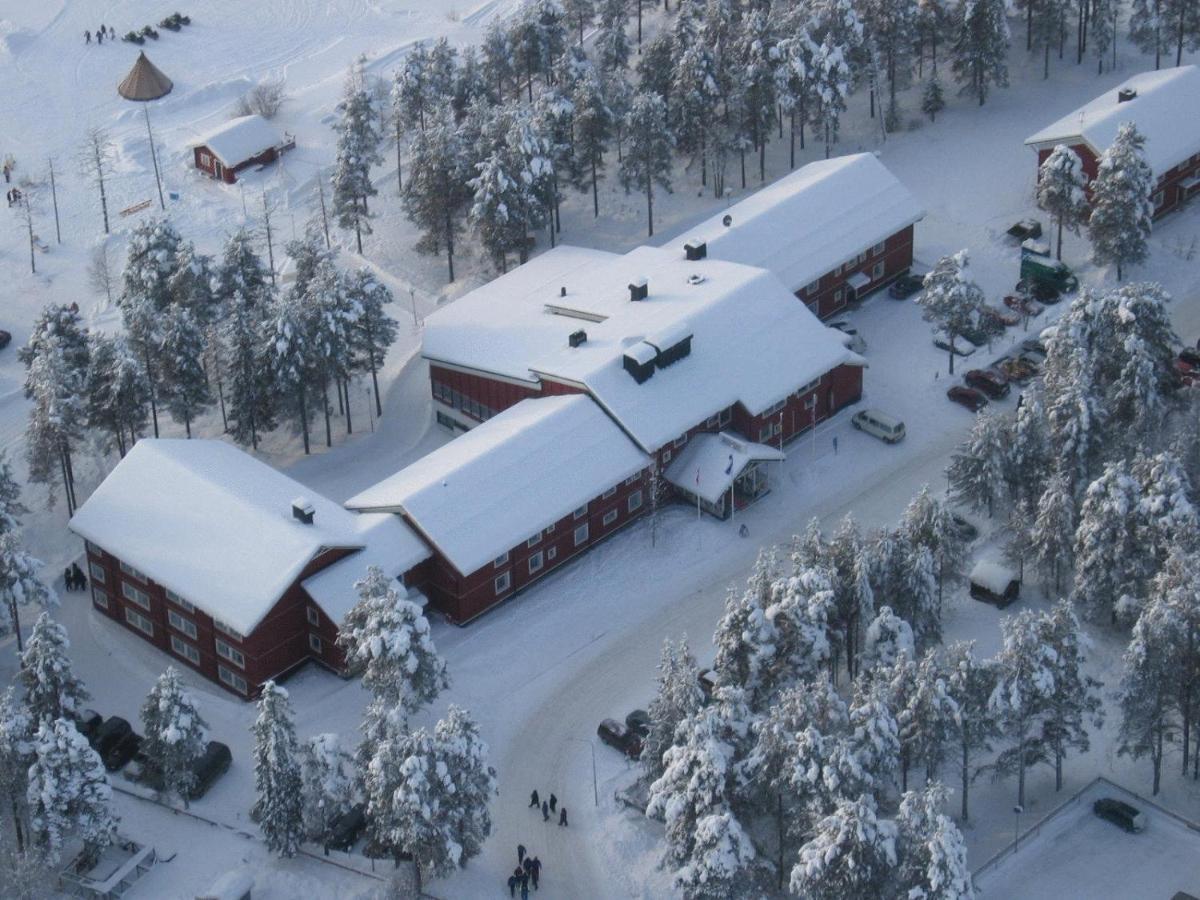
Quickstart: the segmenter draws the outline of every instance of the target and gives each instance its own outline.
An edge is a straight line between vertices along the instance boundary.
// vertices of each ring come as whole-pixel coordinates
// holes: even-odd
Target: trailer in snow
[[[1000,564],[990,561],[982,560],[977,562],[970,574],[970,597],[991,604],[1003,609],[1019,598],[1020,578],[1010,569]]]

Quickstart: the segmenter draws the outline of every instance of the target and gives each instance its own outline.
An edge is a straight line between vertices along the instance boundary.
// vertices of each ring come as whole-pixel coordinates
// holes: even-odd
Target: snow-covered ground
[[[744,515],[751,537],[680,506],[665,510],[654,548],[646,521],[636,524],[465,630],[435,623],[435,637],[450,666],[452,686],[431,717],[452,699],[477,715],[499,776],[494,833],[481,857],[431,891],[446,898],[499,895],[520,841],[542,858],[544,897],[669,897],[669,879],[655,868],[657,827],[615,807],[611,793],[632,777],[621,757],[594,739],[596,723],[649,701],[661,639],[687,632],[702,660],[728,588],[742,582],[760,545],[786,540],[814,515],[828,526],[851,511],[866,528],[893,521],[921,483],[942,487],[944,464],[972,417],[944,399],[948,375],[915,306],[876,296],[849,317],[869,344],[865,402],[904,418],[909,439],[891,448],[849,428],[846,413],[790,446],[788,461],[771,469],[773,492]],[[311,215],[315,176],[332,161],[331,114],[348,63],[366,52],[370,71],[386,77],[414,40],[445,35],[457,44],[477,40],[487,23],[515,6],[515,0],[470,3],[453,0],[276,0],[255,4],[209,0],[180,35],[167,32],[146,51],[177,85],[152,111],[172,218],[181,232],[212,253],[228,230],[255,217],[264,188],[280,206],[276,223],[286,238]],[[0,445],[19,463],[25,408],[15,350],[45,303],[78,301],[90,324],[115,328],[115,311],[85,287],[85,264],[99,231],[99,212],[73,161],[84,130],[93,123],[109,127],[120,149],[111,207],[120,209],[154,194],[140,111],[112,89],[137,54],[127,44],[84,46],[81,33],[104,20],[121,32],[165,14],[146,0],[94,4],[0,0],[0,152],[17,158],[17,176],[42,175],[46,156],[55,158],[64,244],[56,245],[47,204],[37,229],[49,247],[31,278],[24,236],[13,221],[0,230],[0,326],[14,332],[14,347],[0,353]],[[1117,71],[1096,78],[1092,64],[1055,63],[1048,81],[1020,46],[1013,49],[1012,88],[994,93],[983,109],[956,97],[938,120],[882,139],[860,95],[844,120],[841,151],[874,150],[930,211],[917,228],[917,258],[927,265],[944,253],[969,247],[975,276],[995,302],[1016,281],[1017,251],[1003,230],[1033,211],[1034,156],[1021,143],[1028,134],[1151,63],[1123,44]],[[418,256],[387,170],[380,170],[375,234],[366,240],[365,257],[392,278],[403,335],[388,360],[385,416],[369,431],[363,390],[354,440],[340,435],[332,451],[297,460],[298,440],[273,434],[262,455],[311,487],[342,501],[448,439],[429,425],[428,381],[413,320],[489,277],[487,265],[466,251],[459,283],[444,286],[444,260]],[[248,858],[261,866],[264,896],[287,896],[302,882],[305,896],[353,896],[365,887],[360,878],[311,860],[267,864],[262,850],[227,832],[121,800],[126,831],[181,854],[137,885],[130,897],[191,897],[217,873]],[[286,77],[290,98],[277,124],[297,136],[298,147],[280,165],[249,176],[240,188],[217,185],[190,169],[187,139],[221,120],[248,85],[267,75]],[[140,701],[165,663],[160,653],[89,610],[85,597],[68,594],[60,617],[72,634],[74,658],[101,711],[135,720]],[[214,735],[234,748],[234,767],[194,809],[211,819],[250,830],[249,706],[190,676]],[[1132,274],[1161,280],[1175,296],[1174,321],[1185,339],[1200,335],[1200,269],[1190,256],[1200,238],[1200,212],[1192,208],[1157,225],[1151,262]],[[588,197],[571,196],[563,210],[564,240],[610,250],[625,250],[644,241],[643,204],[608,181],[594,222]],[[303,736],[333,730],[352,741],[365,699],[358,685],[307,669],[288,682]],[[974,865],[1011,840],[1013,784],[977,782],[972,799],[973,823],[965,832]],[[673,195],[656,197],[656,232],[680,234],[726,204],[700,189],[697,172],[679,172]],[[1067,792],[1099,773],[1142,788],[1149,766],[1116,759],[1112,717],[1086,757],[1067,759]],[[32,489],[27,537],[53,573],[81,549],[65,528],[64,510],[45,511],[41,489]],[[998,611],[958,595],[947,606],[947,639],[973,638],[984,655],[999,646]],[[1200,816],[1200,791],[1170,764],[1161,800],[1187,815]],[[533,787],[555,792],[570,811],[570,828],[544,822],[524,804]],[[1091,668],[1112,689],[1118,675],[1120,640],[1096,633]],[[1031,777],[1027,807],[1034,817],[1058,803],[1049,771]],[[1068,235],[1064,254],[1088,283],[1112,282],[1086,263],[1086,243]],[[768,150],[768,177],[786,172],[786,142],[774,142]],[[987,363],[1024,335],[1019,328],[969,361]],[[119,260],[130,220],[114,216],[113,260]],[[0,645],[0,674],[6,682],[14,669],[12,644]],[[104,474],[93,465],[84,472],[84,493]],[[1021,603],[1045,603],[1034,590]],[[797,161],[817,158],[811,146]]]

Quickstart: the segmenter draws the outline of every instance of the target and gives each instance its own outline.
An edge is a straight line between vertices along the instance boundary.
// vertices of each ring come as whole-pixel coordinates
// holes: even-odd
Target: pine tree
[[[33,723],[19,699],[15,688],[10,687],[0,695],[0,801],[4,806],[4,815],[10,816],[17,852],[22,855],[26,851],[28,775],[33,753]]]
[[[922,793],[910,792],[902,796],[897,820],[897,854],[900,863],[897,877],[896,896],[932,900],[971,900],[974,896],[974,889],[967,861],[967,850],[962,834],[951,818],[940,812],[947,798],[947,791],[941,783],[930,781]]]
[[[956,338],[964,333],[976,321],[978,308],[984,301],[984,295],[981,289],[967,274],[969,262],[966,249],[957,253],[939,258],[932,271],[924,277],[924,290],[918,298],[925,320],[936,323],[945,333],[951,348],[949,352],[949,373],[954,374],[954,347]]]
[[[1046,416],[1039,395],[1028,391],[1016,411],[1011,436],[1011,444],[1005,460],[1007,472],[1005,478],[1009,497],[1015,502],[1026,502],[1034,505],[1042,493],[1050,473],[1053,456],[1050,448]]]
[[[386,285],[378,279],[370,269],[363,267],[350,274],[346,284],[346,292],[349,302],[360,311],[351,334],[352,347],[357,357],[356,368],[364,369],[371,374],[376,417],[382,417],[383,413],[378,380],[378,371],[384,364],[388,351],[398,335],[398,325],[386,312],[384,307],[393,302],[393,295]]]
[[[964,822],[969,820],[969,786],[982,768],[973,761],[978,754],[989,754],[992,750],[992,743],[1001,733],[990,707],[989,700],[994,690],[997,670],[993,662],[978,659],[974,652],[974,642],[960,642],[948,647],[945,662],[947,695],[955,703],[958,713],[953,722],[955,734],[957,765],[961,780],[961,817]]]
[[[847,60],[844,47],[834,44],[832,35],[827,35],[821,43],[814,48],[812,60],[813,84],[813,100],[810,107],[810,122],[819,133],[824,133],[825,157],[830,158],[833,145],[837,143],[841,116],[845,113],[853,81],[853,72]]]
[[[273,306],[267,350],[271,371],[271,378],[283,402],[283,408],[291,407],[299,419],[305,454],[310,454],[310,417],[316,409],[314,384],[318,381],[318,368],[315,350],[312,345],[312,329],[311,312],[303,295],[289,289],[280,297]]]
[[[256,800],[252,813],[262,829],[267,848],[283,857],[293,857],[297,852],[304,833],[302,785],[300,765],[300,753],[295,734],[294,718],[286,690],[269,680],[262,685],[257,717],[252,729],[255,742],[253,754],[255,779]]]
[[[597,64],[601,72],[606,73],[627,69],[632,51],[631,43],[625,29],[628,18],[627,0],[599,0],[598,8],[599,26],[594,42]]]
[[[651,702],[648,709],[650,728],[640,760],[650,780],[656,779],[663,774],[663,755],[672,744],[678,725],[698,711],[703,704],[703,695],[698,682],[698,666],[684,635],[677,644],[666,638],[664,642],[658,667],[658,685],[655,697]]]
[[[1175,650],[1180,641],[1180,622],[1175,610],[1158,597],[1151,597],[1133,627],[1131,639],[1123,657],[1123,672],[1118,693],[1121,721],[1118,737],[1118,754],[1137,759],[1149,757],[1153,770],[1152,794],[1158,795],[1166,743],[1173,740],[1176,729],[1175,684],[1179,677],[1178,660]]]
[[[596,15],[596,0],[561,0],[566,19],[576,26],[578,34],[578,46],[583,47],[585,28],[593,23]]]
[[[301,776],[302,814],[305,836],[311,841],[323,841],[327,839],[337,818],[351,808],[353,782],[349,770],[350,758],[340,747],[338,735],[331,733],[323,733],[313,736],[301,745]]]
[[[148,421],[149,389],[141,362],[124,336],[108,337],[98,333],[90,336],[91,345],[88,369],[85,381],[86,415],[88,427],[104,434],[111,433],[122,458],[145,428]],[[104,442],[104,450],[111,450],[111,444]]]
[[[1075,536],[1074,555],[1076,560],[1073,597],[1088,618],[1098,621],[1107,615],[1114,624],[1124,596],[1137,597],[1140,593],[1142,553],[1136,542],[1135,514],[1140,499],[1138,486],[1131,476],[1124,460],[1108,464],[1101,476],[1088,487],[1079,515],[1079,521]]]
[[[1163,0],[1132,0],[1129,24],[1129,37],[1143,53],[1155,52],[1155,70],[1161,68],[1161,57],[1165,48],[1164,29],[1166,22],[1163,13]]]
[[[1072,497],[1081,492],[1090,480],[1094,461],[1099,454],[1103,439],[1104,409],[1092,375],[1091,358],[1084,347],[1076,342],[1069,346],[1055,338],[1047,345],[1048,355],[1045,368],[1046,413],[1049,441],[1059,456],[1059,471],[1066,483],[1065,488]]]
[[[525,238],[524,225],[514,213],[523,205],[523,186],[520,181],[519,161],[497,149],[476,166],[479,174],[467,183],[475,193],[470,212],[470,219],[478,231],[480,243],[488,252],[496,266],[503,272],[507,271],[508,255],[514,251],[523,252]]]
[[[505,88],[506,82],[515,82],[514,53],[507,33],[498,19],[492,22],[485,33],[481,48],[483,56],[483,74],[494,90],[496,102],[504,102]]]
[[[1189,547],[1200,523],[1197,519],[1197,511],[1191,500],[1193,490],[1190,480],[1176,455],[1169,450],[1150,456],[1135,457],[1130,473],[1139,486],[1139,500],[1135,517],[1136,541],[1141,554],[1143,580],[1147,581],[1161,571],[1171,553],[1178,548]]]
[[[205,335],[199,322],[186,306],[174,305],[166,311],[161,323],[160,352],[160,375],[164,406],[176,421],[183,421],[187,437],[191,438],[191,423],[213,403],[203,363],[205,348]]]
[[[469,860],[478,856],[491,833],[492,825],[489,806],[497,791],[495,771],[487,762],[488,746],[480,736],[478,726],[466,710],[453,704],[436,726],[434,736],[438,751],[439,766],[447,772],[453,787],[442,808],[449,821],[454,838],[459,847],[457,864],[462,867]]]
[[[876,668],[893,666],[898,658],[904,653],[911,659],[915,652],[912,630],[908,623],[894,613],[890,607],[885,605],[880,607],[876,616],[868,625],[864,638],[862,656],[863,668],[869,671]]]
[[[271,290],[268,272],[260,256],[255,251],[251,235],[243,228],[231,233],[224,246],[221,259],[214,269],[214,300],[222,309],[222,315],[228,315],[231,308],[238,305],[261,306],[269,301]],[[303,275],[297,259],[297,283]],[[315,240],[316,234],[309,234],[308,241]]]
[[[921,489],[905,509],[900,526],[900,534],[907,544],[914,547],[922,546],[928,549],[934,560],[938,594],[937,601],[940,610],[945,587],[954,583],[962,577],[960,571],[966,559],[967,546],[948,507],[942,502],[932,496],[927,485],[923,485]]]
[[[141,748],[150,768],[161,782],[161,790],[168,795],[177,794],[183,799],[186,807],[195,784],[194,765],[205,753],[207,724],[200,716],[193,697],[185,689],[179,674],[172,665],[168,667],[155,684],[141,708],[141,717],[144,729],[144,741]]]
[[[79,679],[74,674],[67,651],[70,645],[65,628],[51,619],[49,613],[43,612],[36,621],[21,657],[20,681],[25,690],[25,705],[34,724],[73,718],[79,713],[90,696]]]
[[[30,512],[21,502],[21,488],[16,479],[11,466],[4,451],[0,450],[0,534],[15,532],[20,526],[20,517]]]
[[[913,693],[904,698],[904,713],[911,725],[909,740],[909,757],[914,764],[924,764],[926,780],[932,781],[947,756],[953,742],[960,713],[957,703],[950,693],[949,683],[950,671],[944,667],[935,650],[928,650],[916,665]]]
[[[1082,672],[1085,659],[1084,648],[1090,643],[1083,634],[1070,601],[1061,599],[1050,611],[1042,614],[1040,624],[1045,644],[1054,651],[1052,686],[1046,697],[1046,714],[1042,724],[1041,740],[1052,757],[1055,770],[1056,791],[1062,790],[1062,763],[1069,750],[1087,753],[1090,744],[1087,725],[1089,721],[1096,730],[1104,724],[1100,693],[1101,683]]]
[[[1033,764],[1045,761],[1047,749],[1041,739],[1041,729],[1053,684],[1056,662],[1054,650],[1044,640],[1044,632],[1036,614],[1030,610],[1025,611],[1001,621],[1002,647],[994,659],[996,684],[987,704],[1010,745],[998,756],[994,768],[997,775],[1017,773],[1018,779],[1017,803],[1024,807],[1026,771]]]
[[[906,85],[911,67],[911,55],[917,44],[917,5],[915,0],[867,0],[862,5],[862,17],[873,44],[881,56],[889,87],[889,107],[895,110],[897,89]]]
[[[424,43],[419,41],[411,49],[394,75],[391,97],[398,137],[402,132],[409,132],[415,129],[424,130],[426,126],[426,117],[435,115],[442,97],[438,96],[431,82],[431,59],[429,51]]]
[[[698,43],[683,49],[673,67],[670,90],[677,98],[671,112],[678,140],[677,149],[700,161],[702,186],[708,184],[711,129],[717,117],[720,100],[716,63],[708,47]]]
[[[842,798],[853,798],[868,794],[877,800],[882,799],[900,763],[899,723],[890,705],[888,685],[885,678],[876,678],[873,671],[856,682],[853,698],[849,706],[849,722],[847,731],[834,743],[825,772],[826,787],[832,795]]]
[[[1119,282],[1127,265],[1143,262],[1149,254],[1148,240],[1151,232],[1153,206],[1150,199],[1154,183],[1154,176],[1145,158],[1144,146],[1145,140],[1132,123],[1124,123],[1118,130],[1117,136],[1099,160],[1096,178],[1092,181],[1091,212],[1088,224],[1089,236],[1093,246],[1093,260],[1097,265],[1116,264]]]
[[[931,123],[936,120],[936,115],[944,109],[946,105],[944,97],[944,91],[938,78],[935,73],[926,81],[922,96],[921,110],[929,117]]]
[[[977,97],[980,106],[984,105],[990,86],[1008,87],[1007,59],[1010,42],[1010,36],[1004,0],[963,0],[959,8],[956,41],[954,46],[953,71],[962,85],[961,92]]]
[[[874,688],[894,718],[898,750],[899,786],[901,791],[908,791],[908,774],[916,757],[914,750],[920,723],[916,722],[908,705],[917,692],[917,667],[909,653],[901,653],[891,665],[876,667],[870,672],[870,687]]]
[[[811,23],[797,13],[786,18],[781,30],[784,35],[777,44],[778,65],[775,71],[775,88],[781,111],[789,116],[789,168],[795,168],[796,131],[799,123],[800,145],[804,149],[804,127],[807,122],[809,109],[815,97],[813,60],[818,46],[812,37],[810,30]]]
[[[267,311],[262,304],[250,305],[236,297],[221,328],[221,342],[224,350],[222,365],[229,388],[228,401],[229,432],[237,443],[249,444],[256,450],[261,436],[275,427],[275,403],[276,387],[274,383],[270,356],[262,350]]]
[[[1004,496],[1008,453],[1011,446],[1011,436],[1007,420],[984,409],[977,414],[967,439],[955,453],[947,470],[947,476],[954,500],[973,509],[985,510],[991,518],[997,500]]]
[[[834,672],[839,654],[845,657],[847,673],[853,678],[857,675],[859,646],[863,622],[870,620],[874,615],[875,598],[870,579],[870,558],[856,522],[848,513],[829,542],[827,557],[832,571],[833,605],[829,617],[831,627],[837,635],[834,650]]]
[[[746,125],[752,144],[758,150],[760,182],[765,182],[765,153],[777,112],[778,95],[776,90],[777,74],[779,66],[778,37],[769,14],[764,9],[751,9],[744,15],[735,49],[746,95]]]
[[[1055,220],[1057,231],[1057,259],[1062,260],[1062,239],[1064,227],[1077,234],[1088,218],[1089,208],[1086,191],[1087,179],[1082,167],[1082,162],[1077,153],[1068,146],[1060,144],[1056,146],[1039,168],[1037,194],[1037,205]]]
[[[115,836],[117,819],[111,808],[111,791],[100,758],[68,718],[42,719],[33,740],[34,757],[28,772],[28,799],[32,840],[49,860],[58,861],[65,840],[76,834],[84,845],[85,870],[92,867]]]
[[[332,177],[333,197],[333,211],[340,227],[354,230],[358,253],[363,253],[362,235],[372,233],[367,200],[378,193],[370,178],[371,167],[383,162],[378,150],[381,140],[370,98],[360,78],[353,73],[348,80],[343,100],[338,104],[339,120],[336,126],[337,136],[334,173]]]
[[[635,96],[624,119],[624,128],[629,137],[629,148],[620,164],[619,175],[621,183],[627,193],[633,186],[645,191],[647,203],[648,236],[653,236],[653,197],[655,185],[671,193],[670,177],[673,164],[674,139],[667,124],[665,104],[657,94],[641,93]]]
[[[28,553],[23,547],[18,532],[0,532],[0,604],[9,614],[7,623],[0,617],[0,636],[10,633],[19,634],[20,630],[19,608],[36,604],[46,611],[56,607],[60,604],[57,594],[43,582],[39,576],[43,563]]]
[[[794,894],[815,900],[840,900],[847,897],[885,896],[897,865],[896,846],[897,828],[892,822],[878,818],[875,800],[869,796],[840,799],[834,811],[816,824],[813,836],[800,848],[800,859],[790,873],[789,889]]]
[[[402,196],[407,217],[422,231],[416,247],[420,253],[436,253],[446,251],[450,282],[454,281],[454,249],[468,198],[465,156],[460,137],[453,125],[440,118],[416,136],[410,150],[410,175]]]
[[[598,178],[604,167],[604,155],[607,151],[613,134],[613,115],[606,98],[602,84],[595,73],[589,72],[577,84],[571,98],[575,109],[574,129],[575,133],[575,154],[582,171],[590,173],[590,182],[580,179],[576,186],[582,191],[589,182],[593,196],[594,217],[598,217]]]
[[[902,589],[893,599],[898,614],[911,625],[917,649],[922,651],[930,646],[941,642],[941,606],[937,587],[936,566],[933,555],[928,547],[920,545],[910,545],[905,548]]]
[[[1037,506],[1036,515],[1030,537],[1035,561],[1048,585],[1052,582],[1056,594],[1061,588],[1061,575],[1071,571],[1075,530],[1075,502],[1067,478],[1059,471],[1050,478]]]

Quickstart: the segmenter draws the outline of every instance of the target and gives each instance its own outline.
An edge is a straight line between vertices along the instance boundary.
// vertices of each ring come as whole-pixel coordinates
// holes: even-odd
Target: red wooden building
[[[926,212],[909,190],[871,153],[860,153],[813,162],[761,189],[690,230],[690,245],[698,249],[702,244],[708,256],[770,270],[820,318],[828,318],[893,280],[912,266],[914,226]]]
[[[220,440],[139,440],[71,520],[70,529],[85,539],[93,608],[168,654],[176,664],[186,665],[241,697],[253,697],[267,679],[276,678],[311,660],[340,673],[344,662],[335,641],[340,623],[357,598],[352,587],[371,564],[398,578],[420,566],[430,555],[425,545],[396,516],[359,516],[322,497],[307,494],[298,483]]]
[[[237,180],[236,173],[251,167],[267,165],[275,161],[281,153],[296,146],[294,138],[286,134],[281,137],[267,121],[258,115],[248,115],[233,119],[207,133],[192,143],[195,167],[217,179],[233,185]]]
[[[1096,177],[1099,159],[1115,138],[1119,127],[1126,122],[1132,122],[1145,139],[1145,154],[1156,180],[1151,196],[1155,218],[1179,208],[1184,202],[1200,193],[1200,67],[1191,65],[1140,73],[1029,137],[1024,143],[1036,150],[1039,168],[1057,145],[1067,145],[1080,156],[1083,170],[1090,181]]]

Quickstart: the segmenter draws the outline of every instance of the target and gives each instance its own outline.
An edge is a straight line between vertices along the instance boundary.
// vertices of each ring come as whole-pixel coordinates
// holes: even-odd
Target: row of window
[[[147,593],[128,583],[122,583],[122,595],[145,609],[149,610],[151,601]],[[188,613],[195,613],[197,608],[172,590],[164,588],[166,598],[172,603]],[[103,585],[107,583],[106,570],[96,562],[89,562],[89,571],[93,582]],[[149,583],[148,577],[139,570],[122,561],[119,566],[122,572],[144,583]],[[98,548],[88,542],[88,549],[98,553]]]
[[[849,261],[834,268],[830,274],[834,276],[841,274],[844,270],[848,271],[866,262],[869,257],[884,254],[886,247],[886,241],[881,241],[873,246],[869,251],[865,251]],[[810,295],[819,291],[820,285],[820,277],[804,287],[804,292]],[[875,269],[881,269],[882,264],[877,264]]]
[[[479,421],[485,421],[496,415],[497,411],[478,401],[441,382],[434,380],[431,382],[433,397],[437,400]]]

